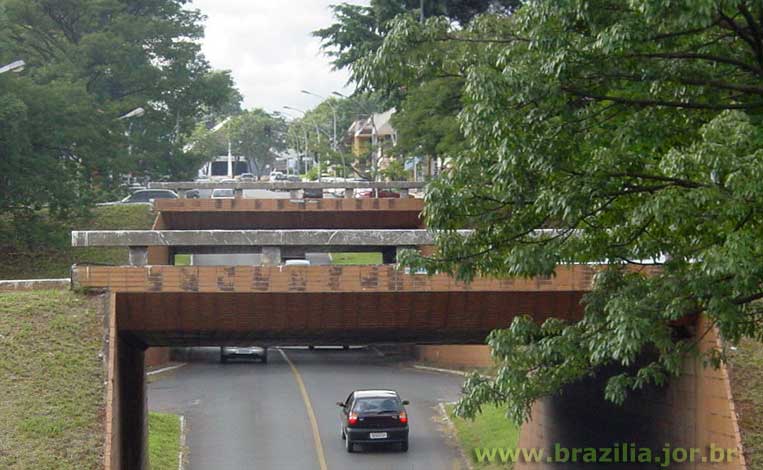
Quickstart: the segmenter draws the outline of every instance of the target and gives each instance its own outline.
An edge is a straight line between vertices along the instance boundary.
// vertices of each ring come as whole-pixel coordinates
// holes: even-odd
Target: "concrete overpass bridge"
[[[72,274],[75,287],[108,292],[108,354],[107,447],[106,464],[108,469],[143,469],[146,461],[146,408],[144,354],[147,348],[202,345],[408,342],[423,343],[483,343],[490,330],[507,326],[516,315],[529,314],[539,321],[552,316],[574,320],[582,315],[581,297],[589,290],[594,270],[592,266],[561,266],[554,277],[521,280],[480,278],[467,285],[444,274],[430,276],[401,269],[394,265],[399,249],[416,249],[430,253],[433,241],[420,217],[424,201],[414,198],[386,199],[352,199],[348,198],[262,200],[241,198],[225,200],[187,199],[155,201],[157,216],[152,231],[126,231],[72,232],[72,246],[123,246],[130,250],[130,266],[102,266],[74,265]],[[283,260],[313,251],[374,251],[382,253],[383,264],[364,266],[284,266]],[[175,254],[259,253],[261,264],[245,266],[174,266]],[[295,190],[306,183],[236,183],[234,189],[251,186],[261,189]],[[200,185],[171,183],[161,185],[183,190],[196,188]],[[381,187],[405,187],[408,183],[375,184]],[[319,182],[319,188],[336,186]]]
[[[289,191],[290,199],[266,200],[240,198],[229,200],[184,199],[156,201],[157,218],[151,231],[73,232],[73,246],[121,246],[130,250],[129,266],[74,266],[72,272],[74,284],[80,288],[106,291],[108,388],[107,392],[105,469],[143,469],[146,465],[146,436],[145,350],[149,347],[254,344],[414,342],[419,344],[482,343],[492,329],[506,327],[517,314],[529,314],[538,322],[552,316],[575,321],[582,316],[581,301],[597,268],[589,265],[560,266],[553,277],[529,279],[477,279],[465,285],[444,274],[429,276],[396,267],[397,251],[410,248],[431,254],[433,239],[420,218],[424,201],[414,198],[386,199],[301,199],[298,191],[308,183],[230,183],[241,197],[245,188]],[[727,449],[741,446],[725,372],[706,371],[699,360],[686,358],[683,374],[668,386],[635,393],[623,407],[615,407],[600,396],[606,373],[569,386],[564,394],[540,400],[533,409],[533,419],[522,428],[519,447],[603,447],[630,441],[658,450],[668,441],[673,447],[704,448],[710,443]],[[313,252],[370,251],[382,253],[382,264],[362,266],[285,266],[284,260]],[[174,264],[177,254],[204,255],[212,253],[259,255],[258,264],[240,265],[180,266]],[[704,350],[717,347],[714,336],[697,336],[698,346]],[[197,189],[199,184],[167,183],[161,186],[180,190]],[[310,189],[330,189],[337,184],[310,183]],[[743,470],[737,461],[716,468]],[[710,468],[700,464],[685,464],[675,468]],[[385,183],[379,187],[402,188],[404,183]],[[351,196],[353,188],[342,185],[344,196]],[[710,331],[700,324],[692,331]],[[615,465],[617,469],[643,467]]]

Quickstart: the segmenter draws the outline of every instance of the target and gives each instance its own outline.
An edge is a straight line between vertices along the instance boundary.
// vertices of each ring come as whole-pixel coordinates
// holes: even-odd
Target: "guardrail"
[[[166,189],[176,191],[182,198],[188,190],[232,189],[240,194],[244,190],[258,190],[289,191],[294,192],[309,189],[343,189],[347,198],[353,197],[353,190],[358,189],[398,190],[403,198],[408,197],[410,189],[423,189],[427,184],[423,182],[400,181],[374,182],[342,181],[338,182],[323,182],[307,181],[303,182],[287,181],[277,181],[269,182],[257,181],[217,182],[204,182],[189,181],[185,182],[152,182],[148,184],[148,189]]]

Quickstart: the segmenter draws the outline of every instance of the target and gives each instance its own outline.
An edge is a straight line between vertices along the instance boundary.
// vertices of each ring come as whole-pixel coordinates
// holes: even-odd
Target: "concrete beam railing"
[[[409,189],[423,189],[427,184],[423,182],[400,181],[384,182],[359,182],[355,181],[345,182],[305,182],[283,181],[263,182],[259,181],[216,182],[202,182],[188,181],[186,182],[153,182],[148,184],[148,189],[167,189],[175,191],[183,198],[188,190],[233,189],[238,197],[242,197],[243,190],[257,190],[290,191],[295,198],[298,191],[308,189],[344,189],[346,198],[353,198],[353,189],[360,189],[399,190],[402,198],[409,197]]]
[[[366,251],[371,247],[394,254],[398,250],[434,244],[435,233],[427,230],[378,230],[368,229],[364,230],[204,230],[72,231],[72,247],[129,247],[129,264],[134,265],[148,265],[148,246],[163,246],[181,248],[185,250],[204,252],[210,249],[236,252],[237,248],[241,251],[250,252],[255,246],[269,264],[279,264],[281,257],[281,251],[296,247],[306,252],[323,251],[333,246],[337,251]],[[461,230],[460,234],[467,236],[472,232],[468,230]]]
[[[41,290],[52,290],[69,289],[71,286],[71,278],[61,278],[59,279],[42,279],[20,280],[0,280],[0,292],[26,291]]]
[[[72,231],[72,247],[85,247],[108,246],[112,247],[147,246],[401,246],[432,245],[434,241],[434,233],[428,230],[418,229],[380,230],[368,229],[348,230],[125,230],[103,231]],[[460,234],[467,236],[471,234],[471,230],[461,230]]]
[[[347,182],[306,182],[276,181],[272,182],[242,181],[233,183],[213,182],[190,182],[153,182],[148,184],[148,189],[179,189],[183,190],[198,189],[253,189],[276,190],[321,189],[340,189],[344,188],[351,189],[423,189],[427,183],[421,182],[402,181],[382,182],[359,182],[355,181]]]

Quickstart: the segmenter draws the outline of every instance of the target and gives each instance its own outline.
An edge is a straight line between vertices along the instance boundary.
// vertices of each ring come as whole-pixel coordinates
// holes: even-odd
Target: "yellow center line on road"
[[[311,427],[314,441],[314,445],[319,465],[321,470],[328,470],[316,417],[308,393],[300,373],[296,367],[282,349],[278,348],[278,350],[290,367],[299,388],[307,412]]]

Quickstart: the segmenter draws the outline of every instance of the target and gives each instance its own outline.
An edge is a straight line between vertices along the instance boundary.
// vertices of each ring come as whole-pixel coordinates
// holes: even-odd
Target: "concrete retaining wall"
[[[416,359],[421,362],[439,367],[448,368],[484,368],[492,366],[493,364],[488,345],[420,345],[416,347]]]
[[[23,280],[0,280],[0,292],[29,291],[34,290],[69,289],[71,286],[71,281],[68,277],[63,279],[45,279]]]
[[[158,367],[163,366],[167,364],[171,361],[171,348],[163,347],[154,347],[146,349],[145,354],[145,367]]]

